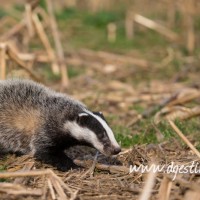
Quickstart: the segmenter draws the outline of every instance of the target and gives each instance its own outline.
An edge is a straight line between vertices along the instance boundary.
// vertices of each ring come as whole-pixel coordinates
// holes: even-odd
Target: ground
[[[173,162],[177,165],[190,166],[194,160],[198,166],[199,157],[176,133],[167,120],[173,120],[178,127],[197,150],[200,150],[199,135],[200,122],[199,113],[196,117],[192,108],[199,109],[200,97],[199,92],[200,85],[199,48],[195,49],[194,55],[189,55],[183,44],[174,44],[155,32],[137,27],[134,39],[128,40],[125,35],[123,20],[125,14],[122,10],[112,11],[101,11],[94,13],[68,8],[56,14],[58,24],[62,34],[62,39],[70,82],[69,89],[61,90],[84,102],[91,110],[103,112],[123,150],[120,154],[113,158],[107,158],[102,155],[96,156],[96,150],[82,147],[72,149],[68,154],[76,160],[90,160],[85,163],[80,163],[84,168],[64,172],[60,172],[35,160],[28,156],[17,157],[13,155],[8,155],[0,160],[0,171],[5,172],[24,172],[28,169],[38,170],[51,169],[61,179],[55,178],[55,175],[44,175],[47,171],[42,171],[40,175],[14,178],[4,178],[0,179],[3,189],[0,188],[0,199],[53,199],[54,195],[59,199],[138,199],[141,194],[146,192],[145,185],[151,178],[154,183],[150,199],[161,199],[167,196],[167,190],[170,191],[169,199],[195,199],[194,195],[199,195],[199,174],[180,173],[173,181],[174,173],[157,172],[156,177],[150,178],[151,173],[134,172],[129,174],[129,165],[144,166],[155,164],[168,167]],[[51,72],[49,65],[35,66],[37,73],[44,78],[46,84],[58,91],[60,90],[59,77]],[[106,33],[106,27],[109,22],[114,22],[118,25],[116,43],[108,43]],[[32,42],[31,49],[36,51],[42,47],[38,40]],[[23,195],[19,185],[29,188],[30,194]],[[141,64],[133,64],[135,58]],[[8,182],[16,184],[11,186],[5,184]],[[12,190],[21,192],[10,194]],[[23,8],[17,7],[18,11]],[[66,186],[61,185],[64,181]],[[53,193],[51,187],[55,188]],[[109,169],[107,165],[112,165]]]

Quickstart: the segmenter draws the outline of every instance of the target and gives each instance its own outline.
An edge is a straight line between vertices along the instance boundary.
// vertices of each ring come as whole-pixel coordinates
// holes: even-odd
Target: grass
[[[60,76],[62,75],[58,74],[58,75],[53,73],[50,66],[47,64],[45,65],[44,63],[42,70],[42,72],[41,72],[43,75],[45,79],[46,80],[55,82],[60,80],[61,77]],[[85,71],[82,69],[78,69],[69,65],[67,69],[68,69],[68,77],[71,78],[75,77],[83,73]]]
[[[15,4],[14,7],[17,11],[23,12],[25,9],[23,4]]]
[[[163,53],[165,53],[166,48],[170,46],[175,49],[179,48],[183,55],[188,55],[186,48],[182,46],[176,46],[176,44],[169,42],[165,37],[154,31],[137,25],[133,40],[129,40],[126,38],[124,21],[125,15],[124,8],[111,11],[100,11],[96,13],[89,13],[88,11],[75,9],[76,8],[67,8],[56,14],[58,20],[60,29],[63,33],[63,38],[65,38],[66,43],[64,43],[65,48],[73,48],[77,49],[82,48],[89,48],[95,50],[100,50],[109,51],[117,53],[125,54],[136,50],[143,54],[143,58],[149,59],[153,61],[161,61],[163,58]],[[111,43],[107,41],[107,23],[114,22],[117,26],[117,37],[115,42]],[[180,24],[182,17],[180,13],[176,13],[176,23]],[[198,23],[199,19],[200,18],[196,17],[195,23],[195,27],[198,31],[200,29]],[[175,32],[180,33],[181,31],[180,27],[176,26]],[[148,58],[149,52],[158,51],[154,53],[157,55],[152,57],[152,53]],[[155,18],[164,18],[161,13]],[[197,53],[200,51],[196,48]],[[177,65],[175,63],[171,65]]]
[[[60,80],[60,74],[58,74],[58,75],[53,73],[49,64],[44,64],[42,70],[41,74],[43,74],[45,80],[51,81],[55,81],[53,82],[58,81]]]
[[[106,28],[106,27],[108,23],[120,21],[124,16],[124,14],[122,13],[111,12],[105,11],[98,11],[100,12],[85,15],[84,19],[83,17],[83,22],[85,25],[92,26],[98,28]]]
[[[125,54],[135,50],[136,50],[142,53],[144,58],[145,58],[146,53],[155,49],[162,49],[161,52],[169,46],[175,47],[173,46],[175,45],[169,42],[162,36],[154,31],[148,29],[142,28],[137,27],[135,33],[134,39],[128,40],[126,37],[124,25],[125,13],[125,9],[122,4],[120,7],[116,5],[117,9],[110,11],[100,11],[96,13],[89,13],[88,11],[75,9],[76,8],[66,8],[56,14],[58,21],[60,29],[63,34],[63,40],[66,41],[62,44],[67,48],[77,48],[75,49],[84,48],[90,48],[96,50],[102,50]],[[107,36],[106,29],[108,23],[115,22],[117,26],[117,37],[116,42],[110,44],[107,40]],[[149,18],[163,18],[163,13],[153,13]],[[158,52],[157,56],[151,57],[150,55],[150,59],[154,59],[158,61],[164,58]],[[177,11],[176,16],[176,23],[181,22],[182,16]],[[195,27],[198,31],[200,28],[199,23],[199,17],[196,17],[195,23]],[[39,5],[46,9],[46,4],[44,0],[41,0]],[[22,10],[23,6],[16,5],[16,9]],[[0,9],[0,16],[4,15],[4,11]],[[186,48],[182,48],[182,52],[187,54]],[[176,32],[181,30],[179,28]]]
[[[132,55],[131,52],[139,54],[142,55],[142,58],[153,62],[158,63],[162,61],[166,55],[166,49],[170,46],[174,48],[173,44],[168,41],[161,35],[152,30],[136,28],[135,34],[133,40],[128,40],[125,33],[124,22],[125,15],[123,9],[119,10],[107,11],[100,11],[96,13],[90,13],[86,11],[81,10],[77,10],[73,8],[68,8],[56,14],[58,20],[60,31],[61,29],[63,34],[62,38],[66,41],[63,43],[64,49],[74,49],[87,48],[95,50],[109,51],[115,53],[124,54],[128,54]],[[145,80],[151,80],[153,76],[156,79],[163,80],[163,78],[173,77],[174,74],[181,70],[182,64],[179,60],[175,59],[168,65],[164,68],[157,68],[155,67],[148,71],[145,71]],[[115,42],[111,43],[107,41],[107,23],[114,22],[117,26],[117,37]],[[137,71],[134,75],[133,84],[137,84],[144,79],[144,72],[142,69]],[[185,54],[183,48],[182,49],[182,53]]]
[[[0,172],[2,172],[6,170],[6,166],[4,165],[0,165]]]
[[[6,11],[5,13],[4,9],[0,8],[0,19],[5,16],[6,16]]]
[[[157,130],[154,127],[152,123],[152,119],[144,119],[138,123],[138,124],[134,126],[136,127],[129,128],[122,126],[117,125],[113,126],[113,130],[116,136],[117,141],[122,144],[120,145],[123,147],[130,147],[137,144],[152,144],[150,143],[156,144],[161,142],[157,140],[156,133]],[[198,117],[196,120],[195,118],[190,120],[182,122],[183,121],[176,120],[175,123],[184,134],[193,138],[199,138],[194,141],[200,141],[200,137],[198,132],[199,128],[199,121]],[[169,124],[165,121],[163,121],[163,122],[157,125],[158,130],[161,132],[164,137],[163,141],[168,140],[174,137],[180,141],[183,146],[186,146],[182,141],[176,134]],[[137,134],[133,134],[131,130],[133,128],[136,132],[137,130]],[[200,143],[198,142],[196,145],[199,150],[200,148]]]
[[[110,51],[118,53],[126,53],[131,50],[136,49],[142,52],[147,51],[153,46],[154,47],[159,46],[163,48],[167,46],[167,41],[161,36],[153,31],[136,31],[135,36],[133,40],[128,40],[125,33],[124,22],[125,15],[123,10],[111,11],[100,11],[96,13],[89,13],[85,11],[69,8],[64,10],[61,12],[57,13],[57,18],[60,26],[60,30],[64,30],[66,33],[65,39],[67,40],[66,47],[81,48],[90,48],[96,50],[103,50]],[[107,23],[114,22],[117,26],[117,37],[116,42],[110,44],[107,40]]]
[[[129,109],[137,111],[139,113],[141,113],[145,111],[145,108],[139,104],[136,103],[129,108]]]
[[[67,66],[68,68],[68,74],[69,78],[73,78],[74,77],[79,76],[79,75],[84,73],[84,69],[83,68],[79,68],[79,69],[74,67],[74,66],[69,65]]]
[[[6,166],[4,165],[0,165],[0,173],[5,171],[6,170]],[[8,180],[5,179],[3,178],[0,178],[0,182],[4,182]]]

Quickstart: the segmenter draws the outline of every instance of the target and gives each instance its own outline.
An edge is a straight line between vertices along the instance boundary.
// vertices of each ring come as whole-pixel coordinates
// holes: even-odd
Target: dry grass
[[[174,200],[179,199],[199,199],[200,174],[179,173],[173,181],[174,173],[143,173],[139,172],[129,173],[130,165],[138,166],[142,165],[147,166],[153,164],[169,166],[173,161],[175,165],[191,165],[193,161],[199,162],[199,152],[197,148],[199,141],[191,134],[179,130],[175,123],[176,119],[183,120],[200,116],[199,108],[200,86],[198,65],[199,57],[186,57],[171,49],[163,50],[169,54],[161,61],[154,63],[145,59],[139,59],[130,55],[119,55],[101,51],[97,52],[85,49],[70,53],[64,61],[63,51],[58,49],[60,62],[56,64],[66,64],[73,65],[73,69],[85,70],[85,73],[70,80],[70,87],[63,91],[86,103],[91,109],[104,111],[106,116],[114,115],[114,119],[110,120],[113,126],[120,126],[131,131],[131,136],[141,135],[141,129],[145,134],[145,138],[149,137],[149,129],[142,126],[137,129],[147,119],[152,119],[153,132],[158,142],[132,146],[128,149],[124,149],[117,157],[108,158],[97,154],[94,149],[82,147],[73,148],[66,152],[74,161],[78,165],[83,166],[78,170],[73,170],[63,173],[39,162],[28,156],[17,157],[12,154],[0,159],[0,165],[4,168],[0,173],[0,199],[17,199],[21,200],[30,199],[63,199],[78,199],[82,200],[91,199],[139,199],[143,200],[148,199]],[[3,42],[1,46],[1,71],[4,79],[9,69],[4,65],[12,60],[33,76],[37,70],[32,63],[39,61],[50,62],[53,66],[56,62],[54,50],[51,46],[45,29],[49,22],[45,16],[41,23],[38,14],[42,15],[43,10],[34,10],[33,16],[30,12],[30,8],[26,7],[28,20],[26,25],[23,20],[8,32],[4,33],[1,38]],[[17,46],[20,40],[18,36],[25,38],[28,30],[31,41],[34,27],[35,25],[35,33],[45,48],[44,55],[39,52],[27,53],[15,52],[2,38],[14,38]],[[169,67],[174,60],[182,61],[182,65],[193,65],[197,67],[187,73],[188,68],[180,73],[174,73],[170,80],[167,76],[164,80],[155,78],[156,72],[163,73],[167,71],[164,67]],[[166,127],[178,135],[182,140],[171,138],[164,140],[163,130],[159,129],[158,124],[170,120],[171,127]],[[178,82],[179,77],[190,79],[189,83]],[[60,84],[50,83],[54,89],[60,90]],[[57,28],[53,22],[54,35],[58,35]],[[134,82],[137,75],[141,76],[139,83]],[[147,74],[152,74],[150,82],[146,77]],[[26,42],[23,41],[20,47],[24,48]],[[142,111],[138,110],[135,105],[142,107]],[[54,36],[55,43],[59,36]],[[57,40],[57,46],[62,45]],[[182,141],[187,145],[182,145]]]
[[[147,177],[147,173],[142,174],[137,172],[129,174],[129,165],[147,165],[152,163],[152,161],[156,159],[157,164],[162,165],[174,162],[178,165],[189,165],[190,162],[199,160],[193,153],[187,150],[187,148],[181,148],[176,145],[176,141],[168,143],[166,142],[158,145],[150,146],[137,146],[130,150],[122,153],[115,158],[111,159],[112,161],[108,162],[104,156],[100,155],[97,159],[97,163],[93,166],[94,151],[93,154],[86,150],[84,151],[80,148],[71,152],[71,157],[84,158],[87,151],[87,157],[88,161],[83,161],[79,160],[75,162],[86,167],[79,170],[72,170],[65,173],[62,173],[53,169],[45,168],[47,167],[27,156],[18,157],[10,156],[4,161],[0,162],[8,165],[6,172],[0,173],[0,178],[4,181],[0,183],[1,187],[0,191],[2,199],[10,198],[11,199],[96,199],[138,199],[141,194],[140,199],[148,199],[146,195],[151,196],[151,199],[157,199],[159,195],[164,199],[177,199],[177,198],[181,199],[186,195],[186,191],[192,191],[198,193],[200,179],[198,174],[178,174],[176,179],[172,181],[173,174],[158,173],[157,175],[151,172]],[[27,166],[31,166],[32,169],[27,169]],[[20,184],[16,183],[20,180]],[[108,167],[109,164],[113,164],[112,165]]]

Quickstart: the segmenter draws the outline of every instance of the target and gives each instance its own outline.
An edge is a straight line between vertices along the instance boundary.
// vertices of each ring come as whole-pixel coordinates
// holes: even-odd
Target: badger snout
[[[112,147],[105,147],[104,150],[104,155],[108,156],[115,155],[116,155],[121,152],[121,148],[120,147],[116,147],[110,146]]]
[[[121,152],[121,149],[122,148],[118,147],[113,149],[113,153],[111,154],[116,155]]]

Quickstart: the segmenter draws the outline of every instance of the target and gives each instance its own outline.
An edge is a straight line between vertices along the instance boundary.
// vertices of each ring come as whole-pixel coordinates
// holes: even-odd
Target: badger
[[[59,170],[64,171],[77,167],[73,162],[73,160],[66,155],[65,152],[68,148],[77,145],[83,145],[93,147],[106,156],[116,155],[121,151],[120,147],[116,140],[112,131],[101,112],[92,112],[82,103],[65,94],[56,92],[36,82],[28,80],[13,79],[9,80],[0,81],[0,153],[14,153],[20,155],[28,154],[31,155],[36,159],[51,165]]]

